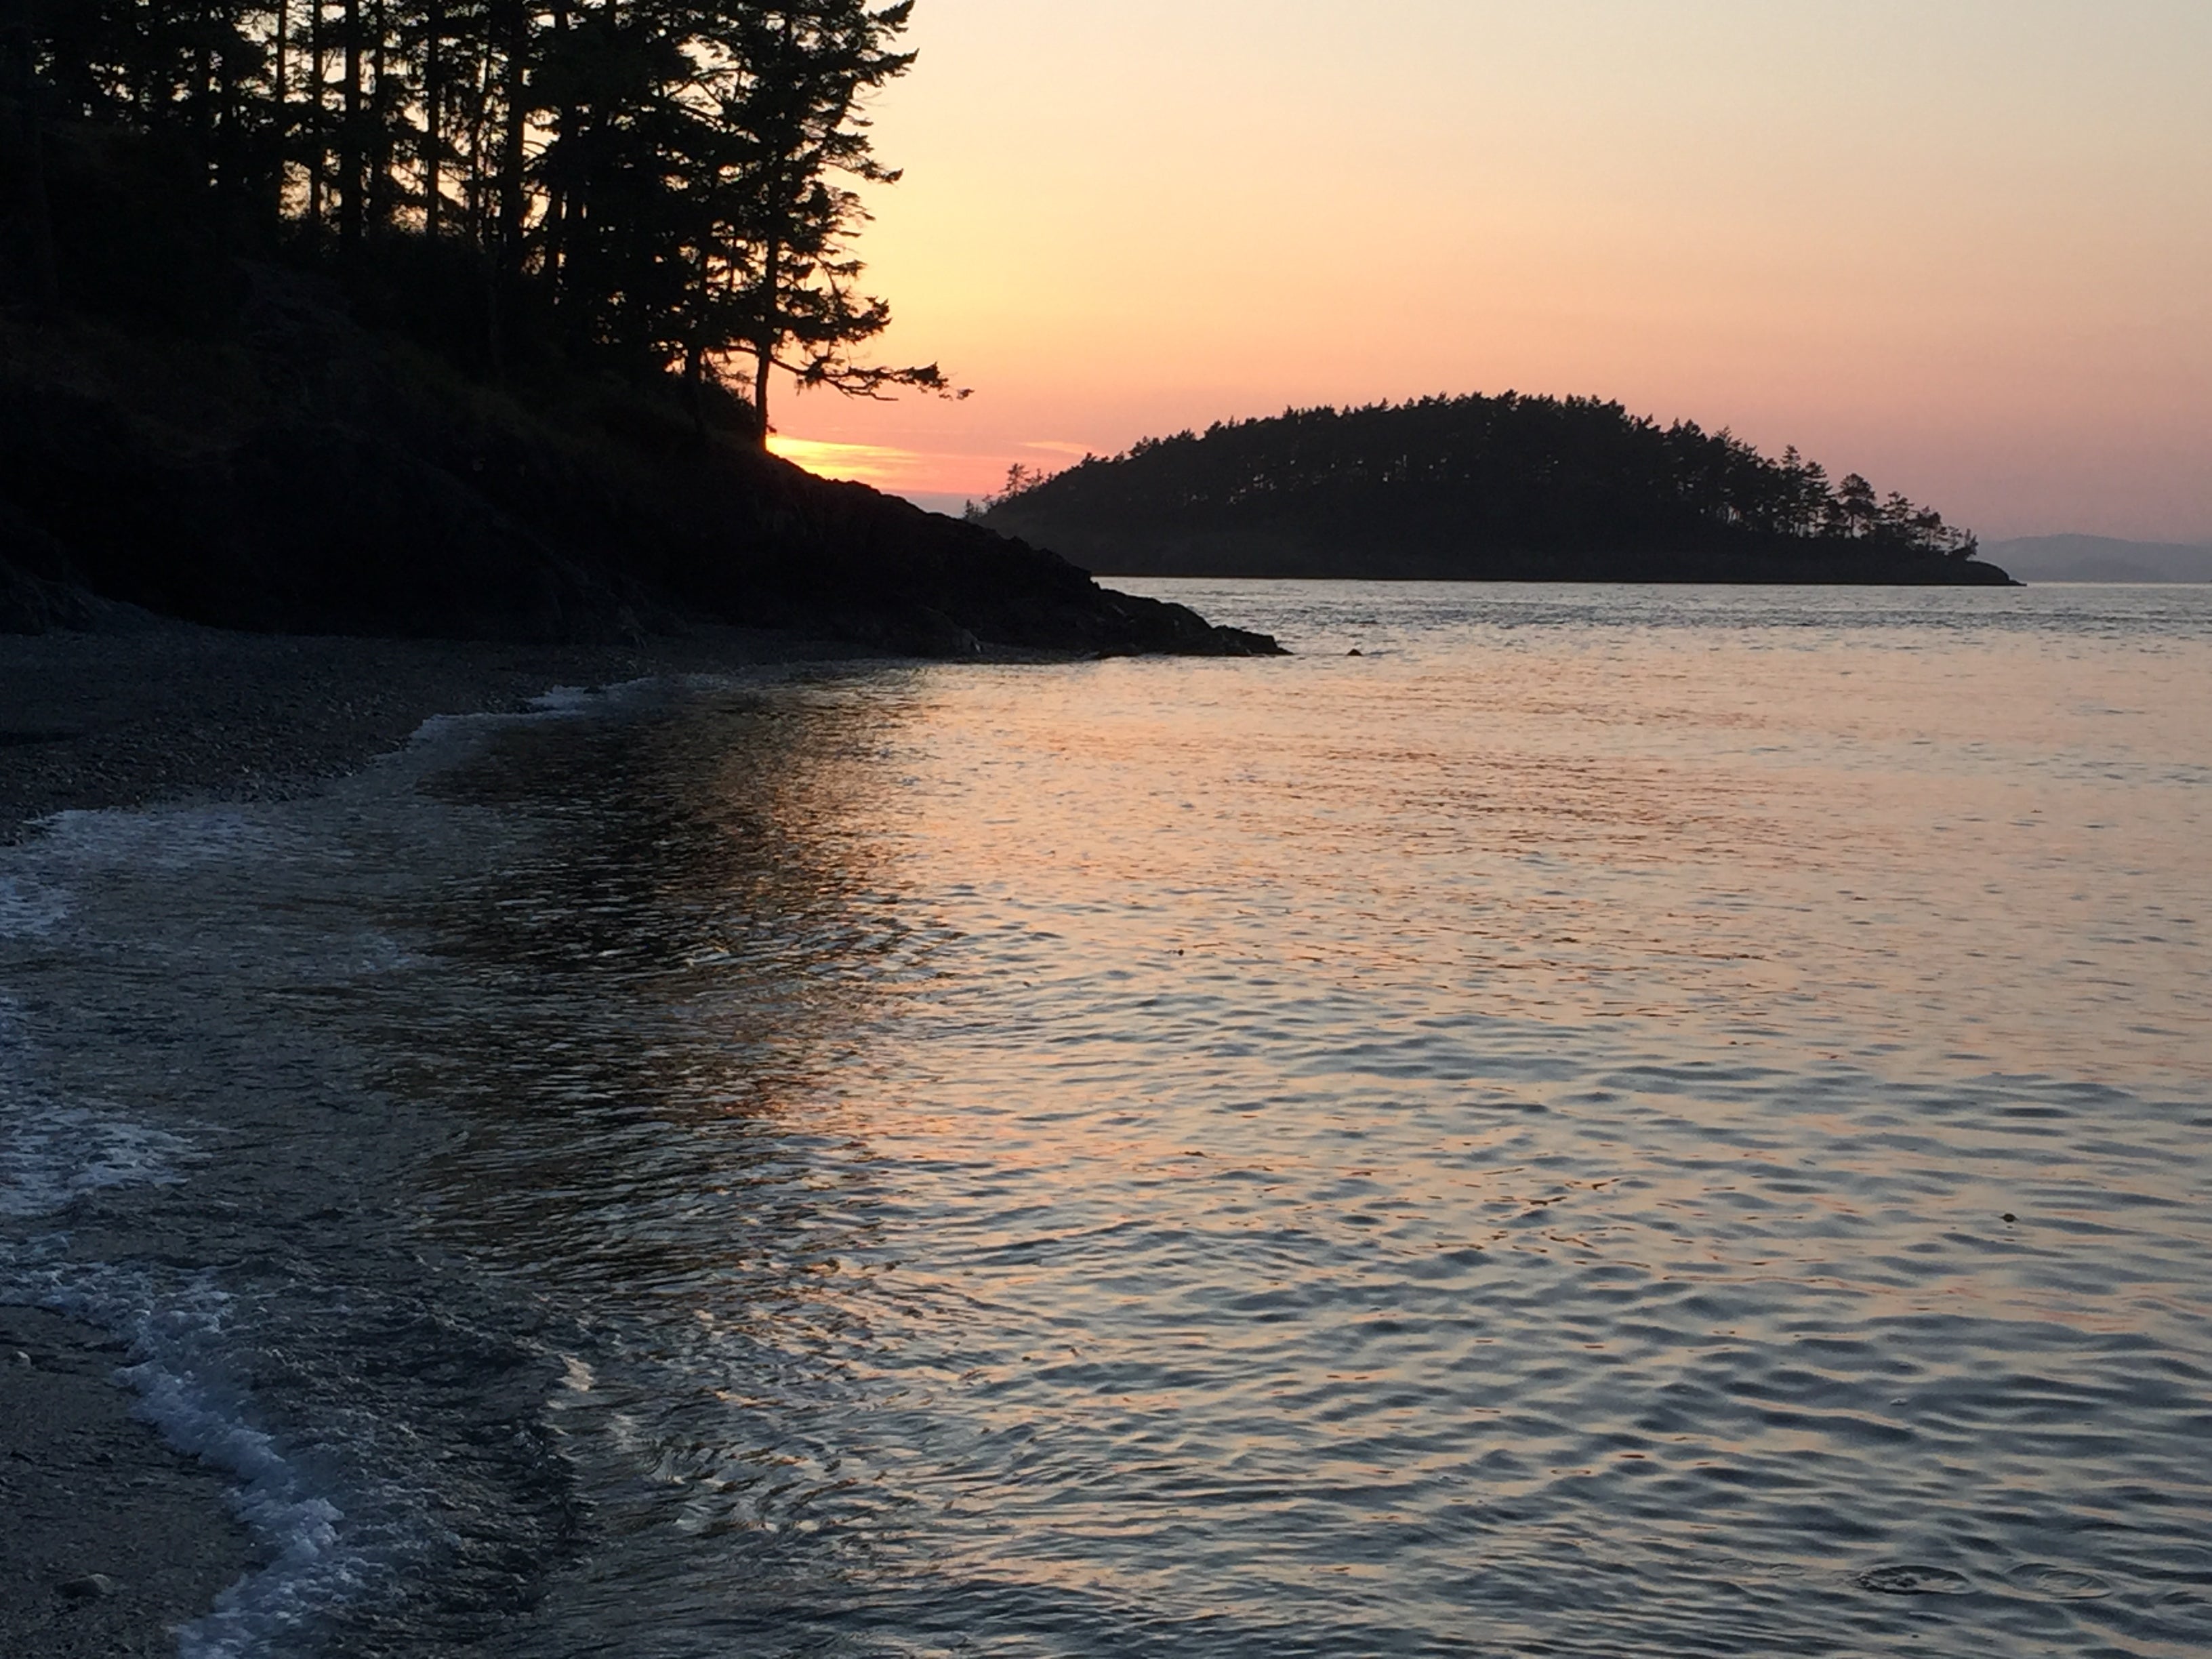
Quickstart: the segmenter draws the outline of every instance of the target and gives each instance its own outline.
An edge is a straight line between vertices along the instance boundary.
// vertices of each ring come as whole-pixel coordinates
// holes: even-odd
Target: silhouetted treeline
[[[865,214],[854,191],[892,178],[870,149],[867,96],[906,70],[909,4],[822,0],[0,0],[0,631],[100,625],[116,602],[222,628],[466,638],[623,638],[711,623],[792,628],[929,655],[1019,650],[1240,653],[1274,647],[1168,604],[1104,592],[1060,558],[854,484],[822,480],[763,451],[769,370],[865,396],[899,384],[944,389],[935,368],[876,368],[851,355],[888,323],[849,249]]]
[[[935,367],[890,369],[857,364],[850,351],[888,325],[885,302],[860,292],[850,240],[866,216],[854,187],[896,178],[872,153],[863,103],[913,61],[897,47],[912,1],[876,7],[854,0],[0,0],[0,262],[16,301],[185,320],[228,306],[241,258],[313,264],[337,274],[368,320],[400,327],[471,368],[497,370],[534,356],[684,377],[702,390],[726,372],[764,416],[770,367],[863,395],[900,383],[942,389]]]
[[[1142,441],[1118,458],[1092,458],[1048,478],[1018,470],[979,513],[987,524],[1042,542],[1103,570],[1123,574],[1409,575],[1515,578],[1688,580],[2002,580],[1973,558],[1975,538],[1896,493],[1883,496],[1856,473],[1837,482],[1793,449],[1772,459],[1730,434],[1631,416],[1619,403],[1504,393],[1342,410],[1315,408]]]

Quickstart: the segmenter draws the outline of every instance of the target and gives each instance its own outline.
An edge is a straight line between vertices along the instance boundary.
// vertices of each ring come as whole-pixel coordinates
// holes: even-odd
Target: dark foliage
[[[1986,566],[1971,565],[1975,539],[1895,493],[1882,498],[1856,474],[1832,485],[1824,470],[1791,451],[1773,460],[1729,433],[1632,416],[1619,403],[1507,393],[1351,409],[1309,409],[1142,442],[1119,458],[1093,458],[1049,478],[1018,471],[979,512],[983,522],[1044,541],[1106,569],[1126,572],[1724,580],[2002,580]]]
[[[935,366],[886,368],[852,356],[889,325],[888,305],[858,289],[859,185],[893,180],[870,146],[865,100],[913,61],[896,48],[911,3],[841,0],[0,0],[0,629],[86,625],[112,600],[224,627],[487,637],[586,637],[708,620],[796,626],[933,654],[1000,645],[1057,650],[1256,650],[1270,642],[1211,628],[1182,608],[1103,592],[1062,559],[854,486],[827,483],[762,453],[770,375],[872,398],[900,386],[950,391]]]
[[[885,302],[860,292],[850,240],[866,217],[854,187],[892,179],[869,147],[865,100],[912,61],[894,47],[909,5],[817,0],[0,0],[0,629],[85,625],[116,600],[209,624],[257,629],[483,637],[592,637],[725,621],[799,628],[934,655],[997,646],[1049,650],[1243,652],[1273,647],[1167,605],[1105,592],[1061,558],[852,485],[825,483],[763,453],[769,375],[867,397],[902,386],[947,390],[935,368],[885,368],[853,356],[889,324]]]
[[[490,388],[357,322],[334,283],[247,262],[236,332],[216,337],[65,321],[35,330],[0,317],[0,632],[95,625],[112,600],[217,627],[268,631],[511,639],[607,639],[724,623],[795,629],[925,655],[964,655],[988,646],[1083,653],[1266,651],[1269,641],[1210,627],[1185,608],[1107,592],[1059,556],[854,484],[817,479],[726,429],[744,410],[709,408],[703,429],[676,389],[569,374],[541,375],[514,391]]]
[[[163,325],[221,326],[240,299],[240,258],[313,268],[339,278],[367,320],[400,330],[474,373],[499,374],[545,360],[642,379],[677,374],[702,402],[725,374],[754,406],[760,429],[772,372],[864,397],[902,386],[951,390],[936,367],[884,368],[853,357],[890,323],[886,302],[860,292],[851,240],[866,216],[853,186],[896,179],[872,154],[865,100],[913,62],[896,49],[911,2],[716,0],[0,0],[0,297]]]

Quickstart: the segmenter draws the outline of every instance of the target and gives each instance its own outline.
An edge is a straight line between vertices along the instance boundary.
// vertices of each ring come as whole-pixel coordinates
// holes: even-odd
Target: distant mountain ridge
[[[2059,534],[2008,539],[1987,545],[1984,554],[2022,580],[2185,583],[2212,582],[2212,545],[2155,543],[2081,534]]]
[[[1570,581],[2006,585],[2006,572],[1977,559],[1974,537],[1894,492],[1884,496],[1857,474],[1832,483],[1825,469],[1790,451],[1771,459],[1729,433],[1633,416],[1616,401],[1527,396],[1508,392],[1350,409],[1312,408],[1143,441],[1114,459],[1091,458],[1049,478],[1017,471],[979,513],[983,523],[1113,574]]]

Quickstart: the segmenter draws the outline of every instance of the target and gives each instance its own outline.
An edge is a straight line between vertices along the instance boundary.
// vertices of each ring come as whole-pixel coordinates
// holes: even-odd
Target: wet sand
[[[173,1653],[173,1626],[202,1613],[252,1562],[246,1533],[222,1502],[222,1478],[162,1443],[151,1429],[130,1415],[132,1398],[113,1377],[128,1358],[123,1345],[90,1327],[38,1310],[0,1305],[0,1650],[22,1656]]]
[[[398,746],[431,715],[517,709],[552,686],[616,684],[637,678],[854,657],[854,647],[757,630],[714,629],[627,647],[559,647],[250,635],[127,617],[111,632],[0,637],[0,844],[37,834],[37,820],[55,812],[181,799],[274,799],[302,793]],[[175,1652],[175,1627],[198,1616],[253,1563],[246,1534],[228,1510],[223,1477],[171,1449],[132,1413],[134,1397],[114,1375],[131,1357],[106,1332],[40,1310],[0,1305],[0,1654],[26,1658]]]

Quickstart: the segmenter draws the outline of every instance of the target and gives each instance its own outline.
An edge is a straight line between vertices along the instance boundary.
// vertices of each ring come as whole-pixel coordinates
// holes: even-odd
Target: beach
[[[518,710],[550,689],[852,657],[851,645],[762,630],[714,629],[626,646],[537,646],[241,634],[143,617],[116,607],[111,631],[0,636],[0,845],[33,836],[48,814],[178,801],[276,800],[308,793],[398,746],[432,716]],[[226,1476],[171,1448],[132,1411],[137,1399],[115,1375],[130,1359],[127,1345],[98,1328],[40,1309],[0,1305],[0,1500],[9,1518],[0,1536],[0,1651],[27,1656],[173,1652],[175,1626],[201,1614],[252,1562],[248,1537],[225,1501]]]
[[[30,823],[53,812],[185,799],[242,800],[287,799],[397,747],[431,716],[517,709],[550,687],[614,684],[649,676],[708,673],[781,662],[836,659],[866,654],[851,644],[765,630],[712,627],[626,645],[516,645],[465,641],[243,634],[143,617],[99,632],[0,636],[0,843],[21,838]]]

